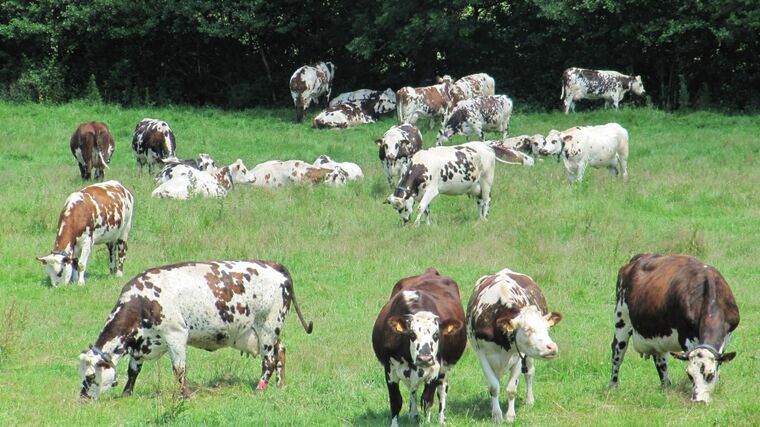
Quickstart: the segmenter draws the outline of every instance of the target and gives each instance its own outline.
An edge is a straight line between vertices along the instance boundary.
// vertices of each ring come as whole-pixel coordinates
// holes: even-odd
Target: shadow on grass
[[[469,399],[447,399],[446,416],[448,420],[453,415],[459,418],[463,418],[472,419],[478,421],[491,421],[490,402],[487,398],[474,397]],[[352,425],[361,426],[373,426],[382,425],[390,423],[390,409],[382,411],[376,411],[370,410],[352,420]],[[404,402],[399,418],[400,424],[405,425],[417,425],[408,419],[408,401],[405,397]],[[436,397],[433,406],[431,416],[431,424],[437,424],[438,401]],[[518,397],[516,404],[516,411],[521,407],[521,399]],[[502,409],[506,409],[506,404],[504,404]]]

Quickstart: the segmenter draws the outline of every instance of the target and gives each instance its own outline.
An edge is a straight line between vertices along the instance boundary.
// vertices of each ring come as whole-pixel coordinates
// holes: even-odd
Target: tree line
[[[127,105],[164,104],[211,105],[234,109],[263,105],[292,105],[287,83],[294,70],[305,63],[328,59],[338,67],[333,93],[362,88],[384,89],[431,84],[436,75],[460,76],[483,71],[496,78],[497,92],[510,95],[519,107],[540,110],[559,108],[561,71],[570,66],[612,70],[641,75],[649,97],[644,101],[664,109],[714,109],[757,112],[760,106],[756,87],[760,87],[760,4],[755,0],[674,0],[667,2],[648,0],[518,0],[514,1],[410,0],[163,0],[101,0],[60,2],[55,0],[0,0],[0,97],[13,101],[62,102],[82,97]]]

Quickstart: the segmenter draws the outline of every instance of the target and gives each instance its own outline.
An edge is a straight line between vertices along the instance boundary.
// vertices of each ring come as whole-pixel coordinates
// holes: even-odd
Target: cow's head
[[[526,306],[519,309],[510,309],[496,320],[496,324],[503,334],[509,336],[514,336],[514,341],[519,352],[533,358],[552,359],[558,355],[558,346],[549,335],[549,328],[562,321],[562,314],[553,312],[543,315],[536,306]]]
[[[249,182],[248,174],[248,170],[241,159],[237,159],[237,160],[228,166],[231,178],[232,183],[245,183]]]
[[[390,204],[399,214],[404,224],[405,224],[409,221],[413,211],[414,199],[414,195],[412,194],[410,189],[399,187],[383,202],[386,204]]]
[[[428,311],[423,311],[408,315],[390,317],[387,322],[393,332],[409,338],[409,348],[412,361],[418,367],[431,367],[438,364],[438,351],[441,335],[454,335],[464,326],[461,321],[454,319],[441,322],[438,316]]]
[[[211,158],[209,154],[205,153],[200,153],[197,162],[198,169],[204,171],[213,171],[217,169],[216,163],[213,158]]]
[[[100,131],[98,137],[97,142],[99,154],[103,163],[103,166],[107,167],[111,160],[115,147],[113,139],[110,133],[106,131]]]
[[[711,399],[711,394],[718,382],[720,364],[730,362],[736,356],[736,352],[724,353],[719,353],[714,347],[702,344],[697,346],[689,352],[683,352],[671,353],[672,356],[680,360],[688,361],[687,374],[693,384],[691,401],[709,403]]]
[[[90,349],[83,351],[80,355],[80,363],[79,372],[82,383],[82,388],[80,392],[80,397],[86,399],[96,399],[109,390],[117,385],[115,365],[110,356],[95,346],[90,346]]]
[[[78,261],[68,254],[61,252],[53,252],[46,256],[36,258],[45,266],[53,287],[57,287],[59,285],[69,283],[72,279],[74,270],[76,270],[75,265]]]
[[[403,133],[396,132],[392,133],[389,132],[384,135],[382,139],[377,139],[375,142],[379,149],[379,156],[381,160],[395,160],[401,157],[410,157],[412,153],[412,143],[407,139]]]
[[[640,75],[636,75],[631,82],[631,90],[634,94],[639,95],[645,95],[645,91],[642,80]]]
[[[463,108],[455,108],[451,114],[446,118],[444,126],[442,126],[437,135],[436,145],[439,146],[445,143],[457,133],[464,133],[475,132],[469,125],[468,118],[469,114],[467,110]]]
[[[338,166],[335,166],[330,172],[326,174],[324,178],[324,182],[329,186],[333,187],[337,187],[345,185],[348,180],[348,174],[345,170]]]
[[[525,147],[525,151],[529,151],[534,156],[538,155],[542,146],[544,145],[545,141],[545,136],[538,134],[529,137],[528,143],[529,147]]]
[[[551,130],[545,138],[538,151],[541,155],[545,156],[557,154],[558,155],[561,151],[564,144],[563,140],[564,136],[560,131],[555,130]]]

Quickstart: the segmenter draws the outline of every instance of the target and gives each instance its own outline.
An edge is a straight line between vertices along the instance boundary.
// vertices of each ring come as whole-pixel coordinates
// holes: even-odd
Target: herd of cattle
[[[606,168],[627,180],[628,132],[616,122],[599,126],[580,126],[547,134],[507,138],[513,103],[507,96],[495,94],[495,81],[487,74],[474,74],[455,81],[446,75],[434,86],[381,91],[362,90],[339,95],[314,120],[314,127],[346,127],[375,120],[381,114],[397,109],[399,122],[375,141],[388,184],[394,191],[386,200],[407,223],[418,200],[416,224],[424,217],[429,225],[430,202],[439,194],[474,194],[481,219],[487,219],[496,161],[532,166],[536,157],[555,155],[564,162],[570,181],[581,181],[587,166]],[[421,274],[397,281],[371,332],[374,351],[383,368],[389,395],[392,427],[397,425],[403,401],[398,384],[403,381],[409,388],[410,417],[418,419],[417,390],[422,386],[421,409],[429,420],[435,394],[439,400],[438,422],[444,423],[449,373],[471,342],[488,384],[495,422],[515,421],[515,397],[521,373],[527,384],[526,405],[533,404],[534,360],[554,360],[559,351],[548,330],[562,320],[562,314],[550,311],[539,287],[528,275],[505,269],[477,280],[465,311],[456,281],[431,268]],[[189,395],[184,372],[187,345],[213,351],[227,346],[262,358],[262,371],[257,390],[265,390],[274,372],[279,386],[284,383],[286,347],[279,337],[292,301],[305,332],[313,331],[298,308],[289,271],[277,262],[255,261],[186,262],[148,269],[128,281],[94,345],[80,355],[81,398],[96,398],[116,385],[116,367],[121,357],[130,356],[125,395],[131,395],[143,361],[156,359],[168,352],[183,396]],[[618,385],[619,370],[630,339],[638,352],[653,359],[663,386],[668,386],[668,353],[688,362],[687,373],[692,382],[692,401],[708,402],[718,379],[719,366],[737,355],[723,352],[739,322],[738,308],[724,277],[715,269],[690,256],[640,254],[619,270],[610,386]],[[364,177],[360,166],[321,156],[311,164],[298,160],[264,162],[249,170],[240,159],[220,169],[207,153],[192,160],[177,159],[175,134],[165,121],[144,118],[135,128],[132,147],[139,169],[160,167],[152,197],[186,199],[196,195],[222,197],[237,184],[275,187],[302,182],[324,182],[336,186]],[[58,231],[51,254],[37,259],[45,265],[53,287],[75,281],[83,286],[87,264],[95,244],[105,244],[109,250],[110,273],[122,276],[135,202],[134,195],[116,180],[94,183],[68,197],[58,220]],[[600,97],[616,105],[627,91],[644,94],[641,77],[572,68],[565,71],[563,90],[566,114],[578,99]],[[69,143],[83,179],[103,180],[114,150],[114,139],[105,123],[92,122],[79,125]],[[331,93],[336,67],[329,62],[299,68],[289,82],[299,122],[310,104]],[[442,121],[435,146],[424,150],[422,134],[415,125],[419,118]],[[441,146],[455,134],[477,135],[480,140],[453,146]],[[504,414],[499,403],[500,379],[507,373],[508,410]],[[485,141],[484,131],[497,131],[501,139]]]

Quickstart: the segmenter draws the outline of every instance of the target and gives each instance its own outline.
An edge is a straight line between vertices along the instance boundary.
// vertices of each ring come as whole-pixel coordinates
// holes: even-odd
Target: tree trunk
[[[258,48],[260,56],[266,72],[268,80],[270,84],[270,87],[273,103],[277,104],[276,92],[275,90],[274,83],[272,77],[270,68],[264,52],[263,47]]]

